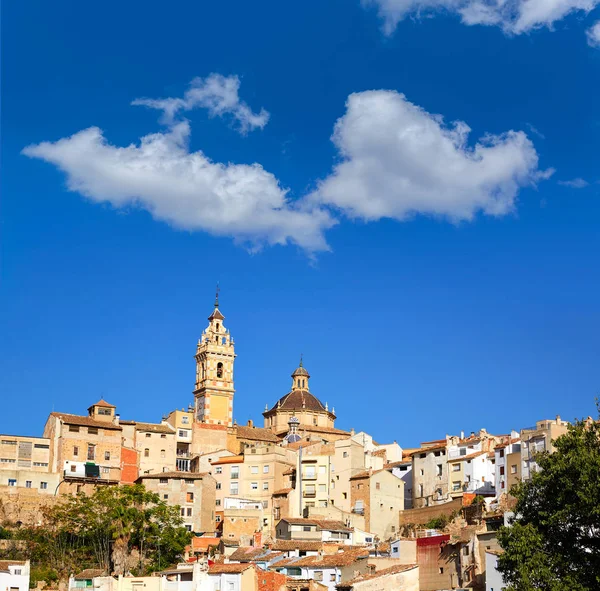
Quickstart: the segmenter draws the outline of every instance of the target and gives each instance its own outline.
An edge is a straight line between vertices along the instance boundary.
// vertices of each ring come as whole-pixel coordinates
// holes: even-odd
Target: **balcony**
[[[182,458],[191,458],[192,456],[192,454],[190,452],[177,449],[177,457]]]
[[[303,493],[303,497],[308,498],[315,498],[316,496],[316,491],[304,491]]]

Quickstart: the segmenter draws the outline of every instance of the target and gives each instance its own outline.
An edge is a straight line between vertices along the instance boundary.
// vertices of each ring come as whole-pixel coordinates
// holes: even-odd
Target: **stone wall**
[[[462,508],[462,499],[458,498],[446,503],[438,505],[416,509],[405,510],[400,512],[400,525],[413,524],[422,524],[426,523],[432,519],[443,515],[450,516],[453,512]]]

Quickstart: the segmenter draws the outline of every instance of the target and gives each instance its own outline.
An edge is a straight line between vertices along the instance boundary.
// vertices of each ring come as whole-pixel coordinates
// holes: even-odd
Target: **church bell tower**
[[[233,405],[234,389],[233,372],[235,356],[234,349],[234,342],[229,332],[223,325],[224,316],[219,309],[219,289],[217,290],[213,313],[208,317],[209,323],[198,342],[195,358],[196,362],[196,380],[194,392],[195,402],[195,421],[203,423],[233,426]]]

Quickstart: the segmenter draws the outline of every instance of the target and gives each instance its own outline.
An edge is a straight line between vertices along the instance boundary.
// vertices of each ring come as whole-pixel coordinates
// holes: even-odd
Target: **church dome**
[[[316,397],[306,390],[301,390],[297,389],[290,392],[279,399],[278,402],[267,412],[272,412],[278,410],[287,411],[302,410],[306,410],[328,412],[320,401]]]

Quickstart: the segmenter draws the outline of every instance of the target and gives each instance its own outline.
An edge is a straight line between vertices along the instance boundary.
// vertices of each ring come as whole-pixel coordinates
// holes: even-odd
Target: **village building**
[[[169,472],[149,474],[141,475],[136,482],[144,485],[146,489],[159,495],[160,499],[170,506],[179,506],[184,525],[189,531],[198,532],[215,532],[215,511],[216,483],[210,474],[204,473]]]
[[[394,565],[381,570],[359,575],[359,576],[346,582],[339,583],[336,587],[336,591],[420,591],[419,580],[419,567],[415,564],[410,565]]]
[[[29,591],[30,575],[30,560],[23,561],[15,560],[0,560],[0,590],[13,591]]]
[[[561,435],[567,432],[569,423],[556,416],[555,420],[545,420],[537,421],[535,427],[530,427],[522,429],[520,433],[521,441],[521,476],[523,480],[529,480],[534,472],[540,470],[535,458],[536,454],[546,451],[550,453],[554,452],[555,448],[552,442]]]

